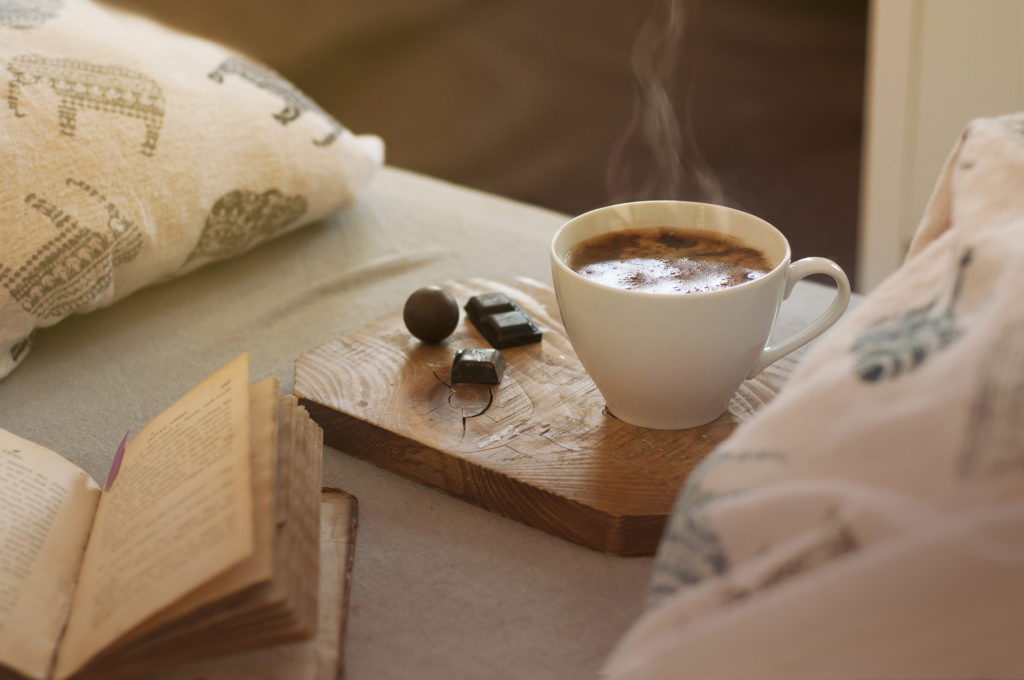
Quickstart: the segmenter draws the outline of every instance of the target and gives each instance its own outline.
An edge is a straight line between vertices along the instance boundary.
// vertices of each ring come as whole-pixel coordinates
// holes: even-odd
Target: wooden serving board
[[[601,396],[576,357],[562,327],[552,289],[526,278],[507,283],[476,279],[443,285],[462,306],[474,294],[502,291],[518,302],[543,330],[542,342],[501,350],[508,364],[500,386],[449,385],[452,358],[459,347],[490,347],[463,314],[455,333],[439,345],[426,345],[412,337],[403,324],[401,308],[304,354],[295,361],[295,394],[324,431],[327,445],[475,504],[576,543],[616,555],[653,555],[680,486],[694,466],[743,420],[772,397],[785,378],[789,364],[778,364],[742,387],[723,416],[708,425],[681,431],[661,431],[638,428],[608,415]]]

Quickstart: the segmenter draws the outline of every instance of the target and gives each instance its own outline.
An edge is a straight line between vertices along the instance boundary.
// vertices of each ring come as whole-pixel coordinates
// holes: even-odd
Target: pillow
[[[0,5],[0,73],[6,80],[6,106],[0,108],[0,151],[5,180],[0,187],[0,377],[6,376],[26,355],[35,328],[53,325],[67,316],[105,306],[148,284],[185,273],[210,262],[227,257],[342,209],[359,195],[383,161],[383,144],[378,137],[353,134],[275,72],[219,45],[169,29],[152,21],[85,0],[14,0]]]
[[[904,264],[811,349],[774,401],[741,427],[692,472],[677,501],[656,556],[648,610],[619,643],[603,672],[612,678],[691,677],[887,677],[1024,677],[1019,635],[1024,624],[1024,318],[1024,114],[973,121],[950,156]]]

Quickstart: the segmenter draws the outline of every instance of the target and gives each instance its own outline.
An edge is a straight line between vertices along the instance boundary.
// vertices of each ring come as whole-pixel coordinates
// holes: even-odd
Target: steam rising
[[[633,48],[631,64],[635,81],[632,116],[627,129],[612,149],[606,174],[606,185],[611,203],[653,199],[683,199],[725,204],[725,199],[721,187],[701,153],[690,124],[693,72],[692,60],[683,55],[684,37],[687,20],[687,0],[657,0],[656,6],[639,31]],[[678,116],[673,102],[681,100],[683,104],[683,116]]]

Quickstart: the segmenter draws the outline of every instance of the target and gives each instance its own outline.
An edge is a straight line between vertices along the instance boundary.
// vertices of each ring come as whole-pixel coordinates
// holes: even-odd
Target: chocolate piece
[[[493,336],[499,342],[504,343],[512,339],[532,335],[533,327],[526,315],[520,311],[510,311],[491,315],[485,318],[483,322],[485,336],[489,338]]]
[[[454,357],[451,374],[451,383],[499,384],[501,380],[505,369],[505,360],[501,352],[496,349],[472,348],[458,350]]]
[[[417,290],[409,296],[403,309],[403,320],[410,333],[422,341],[429,344],[439,343],[450,335],[456,327],[459,319],[459,310],[457,302],[449,292],[437,286],[427,286]]]
[[[517,306],[508,296],[502,293],[487,293],[471,297],[465,307],[468,315],[472,318],[480,319],[488,315],[515,310]]]
[[[487,293],[472,297],[465,307],[469,320],[493,347],[500,349],[522,345],[541,341],[542,333],[526,312],[518,304],[503,293]]]

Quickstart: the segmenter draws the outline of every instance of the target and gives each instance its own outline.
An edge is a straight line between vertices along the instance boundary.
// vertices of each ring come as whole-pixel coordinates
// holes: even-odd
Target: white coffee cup
[[[791,248],[783,234],[765,220],[737,210],[712,204],[678,201],[645,201],[603,207],[575,217],[562,226],[551,239],[550,255],[554,287],[565,330],[580,360],[604,398],[611,415],[637,426],[655,429],[683,429],[701,425],[719,418],[739,384],[822,333],[842,315],[850,299],[850,283],[841,268],[830,260],[813,256],[791,263]],[[565,264],[568,250],[587,239],[607,232],[646,227],[669,227],[704,230],[734,236],[765,254],[772,268],[765,276],[708,292],[656,293],[617,288],[585,278]],[[798,281],[815,273],[833,278],[837,285],[836,297],[820,317],[803,329],[777,344],[766,346],[780,306]]]

